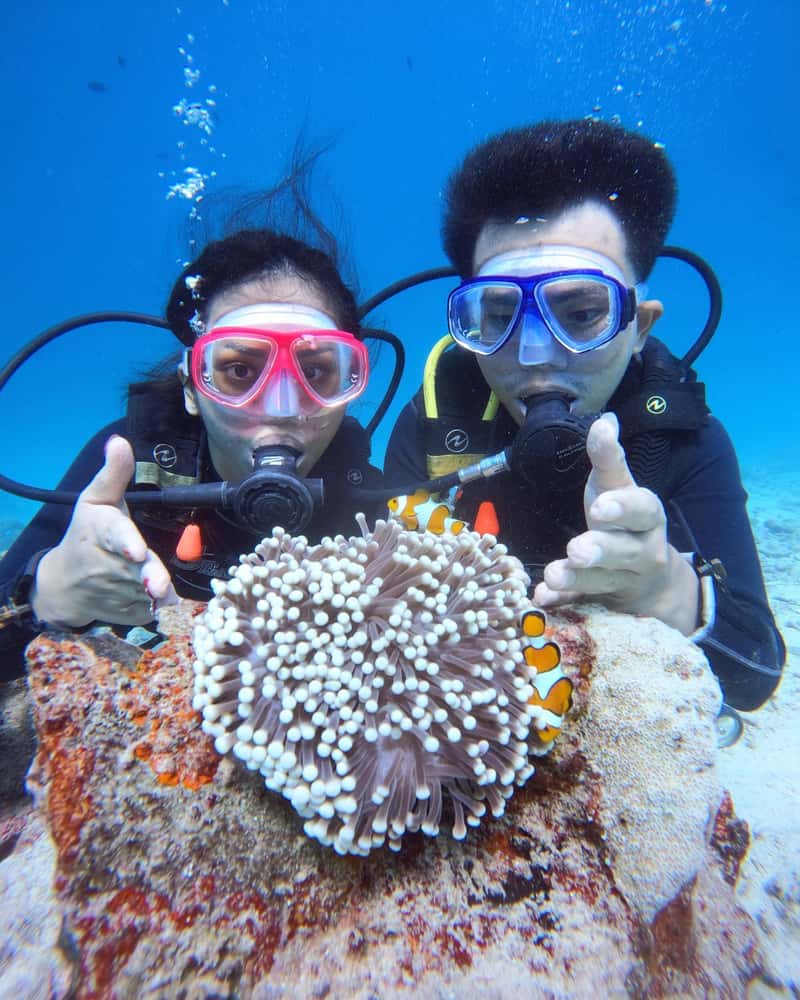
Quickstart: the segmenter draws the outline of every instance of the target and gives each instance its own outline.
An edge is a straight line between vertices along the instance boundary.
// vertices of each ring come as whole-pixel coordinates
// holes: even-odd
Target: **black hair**
[[[174,335],[189,348],[197,337],[196,320],[203,321],[209,301],[215,296],[248,281],[274,276],[293,275],[311,284],[329,305],[335,322],[341,328],[362,339],[355,293],[341,275],[342,248],[314,210],[309,193],[313,168],[327,147],[308,150],[302,132],[295,146],[286,176],[271,189],[245,195],[223,192],[204,201],[204,220],[193,214],[190,219],[189,247],[206,244],[198,256],[183,268],[170,293],[164,313]],[[181,355],[173,355],[146,371],[129,387],[129,391],[145,386],[159,397],[168,425],[187,419],[177,367]]]
[[[233,196],[225,191],[204,201],[203,218],[194,217],[189,245],[195,247],[201,234],[205,248],[183,271],[173,287],[166,306],[166,318],[172,330],[182,343],[190,347],[197,334],[190,321],[195,317],[203,321],[206,306],[213,297],[246,282],[271,276],[292,275],[310,283],[328,302],[338,327],[361,337],[355,294],[341,276],[342,252],[339,243],[312,206],[310,190],[314,168],[329,146],[310,148],[302,130],[296,142],[286,175],[271,189]],[[222,222],[214,223],[214,213],[221,214]]]
[[[269,229],[245,229],[209,244],[196,259],[185,267],[172,289],[166,308],[166,318],[174,334],[189,347],[198,336],[192,319],[203,320],[207,305],[213,297],[243,283],[272,275],[290,274],[310,283],[329,302],[335,322],[341,328],[359,337],[360,327],[355,297],[343,280],[332,257],[327,253],[289,235]]]
[[[466,278],[473,273],[475,244],[486,222],[512,222],[521,217],[550,217],[583,202],[597,200],[607,205],[623,229],[627,242],[628,255],[639,281],[650,273],[673,220],[677,190],[674,172],[661,146],[638,133],[591,118],[567,121],[549,121],[505,131],[476,146],[449,179],[446,190],[442,235],[444,249],[459,274]]]

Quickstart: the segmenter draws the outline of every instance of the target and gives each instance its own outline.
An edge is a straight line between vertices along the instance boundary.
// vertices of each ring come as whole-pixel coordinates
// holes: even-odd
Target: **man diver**
[[[534,598],[543,608],[583,599],[660,619],[700,643],[721,683],[726,701],[737,709],[756,709],[776,688],[786,652],[768,604],[735,454],[725,430],[706,408],[702,384],[649,333],[664,311],[661,302],[647,297],[644,284],[663,245],[674,214],[676,183],[664,149],[637,133],[592,120],[541,123],[504,132],[475,147],[448,181],[443,227],[444,248],[463,281],[448,299],[449,342],[437,345],[428,360],[424,387],[401,413],[389,443],[385,467],[386,485],[398,486],[440,476],[512,446],[512,473],[465,485],[454,514],[474,523],[479,511],[537,581]]]

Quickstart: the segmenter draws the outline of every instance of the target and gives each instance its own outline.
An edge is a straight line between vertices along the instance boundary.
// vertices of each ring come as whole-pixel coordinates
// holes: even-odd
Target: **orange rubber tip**
[[[491,534],[497,536],[500,528],[499,522],[494,505],[491,501],[483,501],[480,505],[474,523],[474,530],[481,534]]]
[[[203,553],[203,544],[200,529],[198,525],[189,523],[184,529],[180,539],[176,548],[176,555],[178,559],[184,562],[193,562],[199,560]]]

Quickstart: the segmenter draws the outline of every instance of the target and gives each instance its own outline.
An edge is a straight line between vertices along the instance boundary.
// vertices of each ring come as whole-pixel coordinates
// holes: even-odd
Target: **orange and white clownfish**
[[[535,639],[540,640],[544,637],[546,621],[543,612],[534,609],[523,614],[521,625],[523,636],[530,642],[522,649],[525,662],[537,671],[531,682],[534,692],[528,702],[540,708],[540,721],[545,724],[537,730],[538,736],[546,744],[551,743],[560,732],[566,713],[571,706],[573,685],[561,667],[561,654],[557,643],[540,641],[536,643],[529,641]]]
[[[391,515],[400,521],[408,530],[427,530],[437,534],[451,533],[458,534],[466,527],[466,522],[453,518],[451,509],[447,503],[433,500],[427,491],[421,489],[410,495],[400,495],[389,500],[388,507]]]

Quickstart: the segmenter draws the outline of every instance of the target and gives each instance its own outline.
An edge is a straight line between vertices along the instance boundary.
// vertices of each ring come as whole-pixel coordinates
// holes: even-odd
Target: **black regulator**
[[[159,490],[132,491],[125,494],[126,503],[197,509],[212,508],[231,515],[240,526],[265,535],[278,525],[293,534],[301,533],[312,519],[315,508],[322,505],[324,497],[324,485],[321,479],[302,478],[296,469],[299,453],[286,446],[269,446],[256,449],[253,458],[253,471],[239,482],[227,481],[186,486],[174,486]]]
[[[289,447],[275,446],[256,449],[254,453],[254,471],[238,485],[229,488],[232,495],[231,504],[235,516],[240,522],[267,534],[274,525],[280,525],[290,533],[301,532],[310,521],[316,506],[321,506],[324,499],[324,488],[322,479],[301,478],[296,469],[298,453]]]
[[[590,470],[586,447],[587,433],[598,414],[579,416],[570,413],[570,398],[556,392],[550,392],[530,397],[524,401],[527,408],[526,417],[510,449],[509,464],[512,470],[528,484],[545,493],[563,493],[581,489],[585,483]]]

